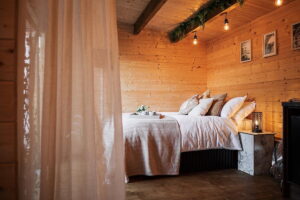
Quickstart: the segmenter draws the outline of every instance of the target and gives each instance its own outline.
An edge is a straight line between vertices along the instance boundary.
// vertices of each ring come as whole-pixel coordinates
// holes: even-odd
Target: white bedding
[[[179,173],[180,156],[180,152],[194,151],[208,149],[220,149],[222,148],[234,150],[240,150],[241,148],[240,142],[236,125],[229,119],[215,116],[196,116],[179,115],[176,113],[167,112],[163,113],[166,117],[162,119],[130,119],[128,114],[123,114],[123,129],[125,140],[125,152],[126,174],[128,176],[139,175],[175,175]]]
[[[135,119],[129,118],[128,114],[123,114],[123,131],[125,139],[125,164],[126,176],[141,175],[177,175],[179,171],[180,157],[180,131],[179,126],[175,118],[171,117],[166,117],[163,119]]]
[[[195,151],[199,150],[212,149],[218,149],[241,150],[241,146],[238,134],[238,130],[236,125],[233,121],[229,119],[216,116],[197,116],[179,115],[176,113],[162,113],[165,115],[174,117],[177,121],[180,127],[181,135],[181,152]]]

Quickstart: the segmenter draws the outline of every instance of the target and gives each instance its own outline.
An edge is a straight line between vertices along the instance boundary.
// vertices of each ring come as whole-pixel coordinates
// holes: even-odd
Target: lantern
[[[259,133],[263,132],[262,131],[262,112],[253,112],[252,115],[252,132]]]

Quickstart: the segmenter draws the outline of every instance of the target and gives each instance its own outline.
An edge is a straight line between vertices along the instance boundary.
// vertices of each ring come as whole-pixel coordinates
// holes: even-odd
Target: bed
[[[216,116],[196,116],[180,115],[176,113],[169,112],[165,112],[162,119],[134,119],[130,118],[128,113],[123,114],[123,128],[125,143],[125,158],[126,176],[145,175],[151,176],[156,175],[178,175],[181,170],[185,171],[190,167],[181,165],[195,165],[204,167],[210,158],[214,157],[219,158],[213,165],[218,165],[229,160],[233,160],[237,150],[241,150],[241,146],[236,125],[229,119]],[[202,160],[194,162],[199,153],[202,154]],[[182,164],[184,160],[188,164]],[[229,166],[233,164],[231,162]]]

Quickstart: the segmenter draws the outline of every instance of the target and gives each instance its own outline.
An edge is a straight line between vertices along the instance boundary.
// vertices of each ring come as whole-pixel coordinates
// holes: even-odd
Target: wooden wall
[[[119,30],[120,66],[123,112],[130,112],[135,111],[137,106],[142,104],[151,106],[151,109],[157,111],[178,111],[179,107],[184,100],[196,93],[203,92],[206,88],[206,71],[205,67],[206,63],[205,48],[202,44],[195,46],[191,43],[193,38],[188,38],[176,44],[171,44],[166,36],[166,33],[161,33],[153,31],[144,30],[138,35],[132,35],[132,27],[124,24],[118,24]]]
[[[10,200],[11,199],[16,199],[16,166],[17,162],[16,131],[16,22],[17,24],[16,15],[16,0],[0,0],[0,199]]]
[[[248,24],[244,25],[237,30],[233,30],[229,35],[222,36],[207,43],[207,86],[214,93],[228,92],[229,97],[244,95],[248,94],[251,97],[256,98],[257,104],[257,111],[262,111],[264,116],[264,128],[269,131],[273,131],[277,133],[282,133],[282,111],[281,102],[286,101],[292,98],[300,98],[300,51],[291,50],[291,24],[300,22],[300,16],[299,11],[300,5],[300,1],[295,1],[255,20]],[[275,56],[263,58],[262,53],[262,46],[263,34],[277,30],[277,40],[278,54]],[[240,53],[240,42],[248,39],[252,39],[252,62],[240,63],[239,59]]]

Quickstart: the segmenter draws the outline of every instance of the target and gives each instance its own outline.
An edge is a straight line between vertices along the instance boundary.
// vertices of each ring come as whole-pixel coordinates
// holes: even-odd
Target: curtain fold
[[[18,95],[18,111],[19,183],[19,199],[79,199],[124,200],[124,151],[121,116],[121,106],[120,83],[115,3],[111,0],[20,0],[19,10]]]

